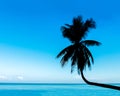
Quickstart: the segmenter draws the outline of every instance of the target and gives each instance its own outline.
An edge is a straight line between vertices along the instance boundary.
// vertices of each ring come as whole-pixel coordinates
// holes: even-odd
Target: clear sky
[[[70,67],[69,63],[62,69],[59,60],[55,58],[58,52],[70,44],[68,40],[63,38],[60,29],[60,27],[66,23],[71,23],[73,17],[80,15],[82,15],[84,19],[92,17],[96,22],[97,28],[92,30],[91,31],[86,39],[94,39],[99,41],[103,44],[99,47],[90,47],[90,49],[93,54],[96,63],[92,67],[91,71],[86,68],[85,74],[86,78],[93,81],[104,82],[120,82],[120,36],[120,0],[1,0],[0,3],[0,82],[42,82],[46,83],[46,82],[50,83],[59,82],[77,83],[82,82],[82,80],[79,75],[75,71],[72,75],[70,72]]]

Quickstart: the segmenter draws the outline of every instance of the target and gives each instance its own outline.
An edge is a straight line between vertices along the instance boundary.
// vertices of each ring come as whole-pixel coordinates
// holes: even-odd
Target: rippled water
[[[120,96],[120,91],[118,91],[110,89],[103,88],[99,87],[91,86],[84,84],[0,84],[0,96]]]

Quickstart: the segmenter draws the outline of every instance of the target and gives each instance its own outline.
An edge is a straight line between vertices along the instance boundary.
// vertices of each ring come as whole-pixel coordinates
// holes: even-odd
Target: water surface
[[[18,83],[13,84],[7,83],[9,84],[0,84],[0,96],[120,96],[120,91],[116,91],[116,90],[109,89],[98,87],[88,85],[84,84],[24,84],[26,83],[22,84],[18,84]],[[119,84],[118,86],[120,86]]]

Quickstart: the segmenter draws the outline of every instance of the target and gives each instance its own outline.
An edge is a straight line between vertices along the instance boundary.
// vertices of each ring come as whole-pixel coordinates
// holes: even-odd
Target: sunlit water
[[[91,86],[84,84],[0,84],[0,96],[120,96],[120,91],[116,91],[116,90],[109,89],[98,87]]]

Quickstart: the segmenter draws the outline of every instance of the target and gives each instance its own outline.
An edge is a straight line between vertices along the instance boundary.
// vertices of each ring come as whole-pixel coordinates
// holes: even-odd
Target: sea
[[[54,83],[56,84],[38,83],[21,83],[23,84],[19,83],[10,84],[12,83],[1,83],[0,86],[0,96],[120,96],[120,91],[115,90],[111,89],[103,88],[89,85],[85,84],[58,84]],[[120,86],[120,84],[115,84],[119,86]]]

